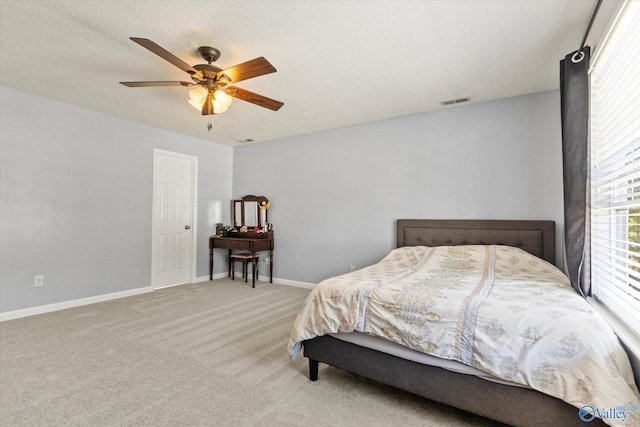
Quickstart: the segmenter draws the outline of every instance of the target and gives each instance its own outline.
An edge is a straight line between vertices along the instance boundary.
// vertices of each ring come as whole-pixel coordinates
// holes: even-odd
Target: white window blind
[[[621,10],[601,49],[594,59],[591,71],[591,267],[592,293],[640,337],[640,1],[627,1]]]

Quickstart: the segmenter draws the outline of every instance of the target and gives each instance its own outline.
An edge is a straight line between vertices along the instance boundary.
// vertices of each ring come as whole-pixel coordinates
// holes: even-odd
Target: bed
[[[519,260],[551,272],[554,281],[567,278],[555,268],[555,225],[554,221],[480,220],[397,220],[397,249],[379,263],[357,272],[329,279],[316,286],[296,320],[289,344],[290,357],[295,358],[302,348],[309,361],[309,376],[312,381],[318,380],[318,362],[324,363],[506,424],[527,426],[548,425],[567,426],[584,424],[583,418],[591,425],[640,425],[640,412],[625,411],[620,408],[640,408],[640,402],[628,359],[609,327],[599,316],[588,318],[592,329],[604,330],[608,373],[593,372],[594,382],[588,375],[576,385],[556,371],[553,363],[540,363],[534,375],[519,370],[522,360],[513,361],[499,345],[511,324],[494,324],[495,318],[481,328],[479,324],[467,329],[476,331],[472,342],[460,332],[460,324],[477,321],[488,313],[501,313],[502,308],[496,304],[496,299],[510,300],[507,288],[498,288],[505,265]],[[490,286],[480,285],[465,297],[465,312],[456,319],[443,318],[431,308],[456,303],[446,286],[431,287],[428,295],[417,302],[396,292],[398,288],[411,288],[429,278],[437,277],[450,284],[454,294],[465,287],[449,279],[456,274],[426,267],[434,263],[469,266],[484,255],[495,264],[488,270],[489,261],[483,261],[482,281]],[[404,325],[382,325],[380,319],[391,315],[378,313],[381,306],[397,311],[401,299],[411,307],[402,312],[411,314],[409,324],[423,323],[428,333],[413,329],[408,335],[418,335],[417,345],[398,332]],[[593,352],[590,344],[567,331],[562,340],[563,351],[576,362],[592,368],[586,356]],[[538,306],[544,311],[555,291],[562,296],[558,299],[572,298],[563,287],[542,279],[541,290],[531,290],[531,300],[527,294],[527,306]],[[504,349],[516,346],[539,348],[546,336],[530,328],[518,338],[523,344],[506,341]],[[446,335],[448,331],[457,335],[457,345],[449,346],[431,338]],[[579,295],[575,303],[577,318],[591,310]],[[496,355],[475,355],[468,352],[488,347],[503,359],[499,366]],[[554,396],[570,387],[568,403]],[[313,298],[329,305],[323,308],[309,307]],[[537,280],[526,275],[538,273],[524,272],[526,285]],[[427,299],[426,312],[414,313]],[[343,305],[344,301],[351,301],[354,309],[347,311]],[[582,405],[573,398],[574,387],[579,393]],[[433,330],[433,325],[447,322],[449,326]],[[468,312],[475,313],[477,319],[468,320]],[[462,265],[459,256],[467,256]],[[593,416],[599,410],[602,419]],[[535,293],[544,294],[536,301]],[[341,290],[344,282],[347,286],[348,291]],[[565,317],[554,323],[567,322]],[[614,379],[602,380],[607,374]],[[389,285],[393,292],[384,290]]]

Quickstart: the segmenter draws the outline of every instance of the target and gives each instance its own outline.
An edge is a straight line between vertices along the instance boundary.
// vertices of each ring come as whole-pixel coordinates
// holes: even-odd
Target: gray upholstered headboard
[[[555,221],[523,220],[421,220],[399,219],[397,223],[396,247],[411,246],[483,245],[505,245],[520,248],[555,265]]]

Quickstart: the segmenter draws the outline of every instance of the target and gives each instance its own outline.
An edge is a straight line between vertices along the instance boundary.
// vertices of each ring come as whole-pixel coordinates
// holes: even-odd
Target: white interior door
[[[197,234],[195,230],[195,223],[197,179],[197,157],[155,149],[154,153],[153,176],[153,209],[152,232],[152,286],[159,287],[191,282],[195,276],[195,261],[196,257],[195,242]]]

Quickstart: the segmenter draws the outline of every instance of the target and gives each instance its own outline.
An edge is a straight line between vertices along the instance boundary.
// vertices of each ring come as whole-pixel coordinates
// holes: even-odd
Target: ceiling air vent
[[[446,106],[458,104],[470,101],[470,97],[467,97],[463,98],[451,100],[443,101],[441,103],[442,106]]]

